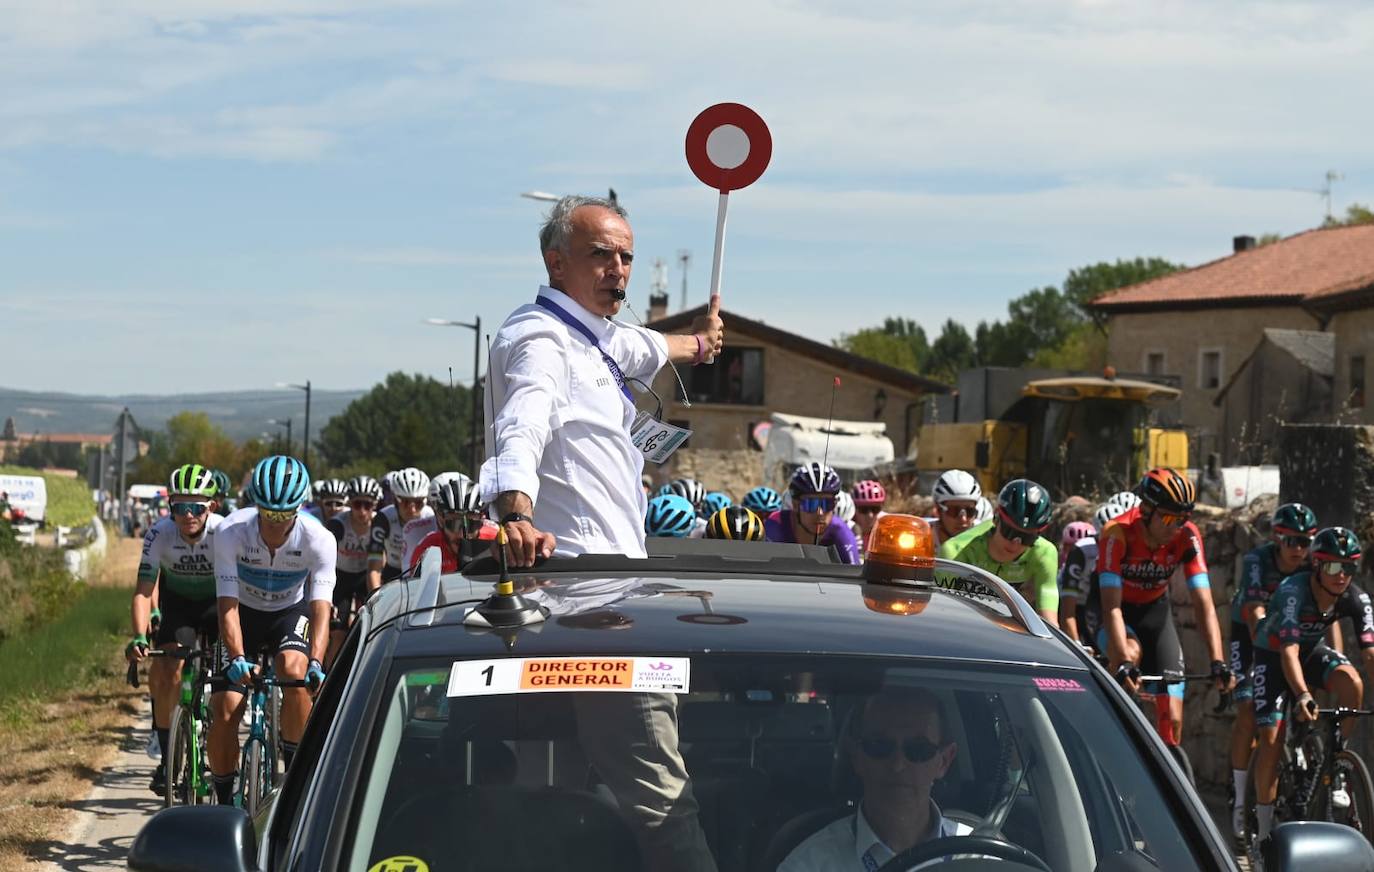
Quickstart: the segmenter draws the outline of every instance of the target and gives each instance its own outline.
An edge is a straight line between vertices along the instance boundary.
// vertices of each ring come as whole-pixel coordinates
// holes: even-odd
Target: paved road
[[[136,833],[151,814],[161,807],[161,800],[147,788],[154,764],[144,752],[150,720],[146,701],[142,713],[122,730],[118,755],[105,767],[88,797],[70,804],[76,810],[76,819],[63,838],[43,845],[36,853],[41,862],[30,864],[32,868],[49,872],[60,870],[124,870],[126,855]]]

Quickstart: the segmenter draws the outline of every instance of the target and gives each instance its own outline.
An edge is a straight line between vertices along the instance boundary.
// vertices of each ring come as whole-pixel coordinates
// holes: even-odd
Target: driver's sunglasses
[[[170,511],[173,516],[189,516],[198,518],[204,515],[209,509],[208,504],[197,502],[173,502],[170,506]]]
[[[1351,561],[1323,561],[1320,565],[1322,573],[1328,576],[1347,575],[1353,576],[1356,572],[1358,568],[1358,563]]]
[[[940,746],[924,738],[907,738],[900,742],[901,753],[910,763],[923,763],[932,759],[940,751]],[[887,737],[873,737],[871,738],[862,738],[859,743],[861,749],[866,756],[875,760],[889,760],[897,750],[900,744],[895,740]]]
[[[462,532],[467,533],[480,527],[483,519],[480,514],[470,516],[465,514],[447,514],[442,517],[442,525],[445,531],[452,533]]]
[[[977,506],[964,506],[958,507],[947,505],[941,505],[939,510],[943,513],[954,517],[965,518],[976,518],[977,514]]]
[[[833,511],[837,500],[833,497],[812,496],[814,497],[803,497],[798,500],[798,504],[800,511],[809,513]]]
[[[258,508],[258,515],[270,523],[284,523],[293,520],[297,514],[297,509],[281,510],[272,510],[264,508]]]
[[[1023,530],[1011,524],[999,516],[997,520],[997,528],[1002,537],[1009,541],[1029,546],[1034,544],[1044,527],[1037,530]]]
[[[425,506],[426,502],[425,498],[396,498],[397,504],[416,510],[420,510]]]
[[[1310,547],[1312,538],[1308,536],[1292,535],[1284,535],[1281,539],[1281,543],[1287,547],[1299,549],[1306,549]]]
[[[375,501],[367,499],[353,499],[349,504],[351,508],[363,511],[371,510],[375,508],[376,504]]]
[[[325,509],[334,510],[342,510],[346,504],[343,500],[328,500],[326,501],[322,501],[320,505]]]

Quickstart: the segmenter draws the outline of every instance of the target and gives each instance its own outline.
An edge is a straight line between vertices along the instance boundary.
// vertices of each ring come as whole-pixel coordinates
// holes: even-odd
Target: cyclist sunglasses
[[[942,505],[939,510],[945,514],[962,518],[975,518],[977,515],[977,506],[965,506],[957,507],[946,505]]]
[[[1284,535],[1281,539],[1282,545],[1292,548],[1298,548],[1305,549],[1310,547],[1312,538],[1308,536],[1292,535]]]
[[[1033,545],[1040,535],[1041,530],[1023,530],[1016,527],[999,517],[997,521],[997,526],[1001,536],[1009,541],[1025,545]]]
[[[263,508],[259,508],[259,516],[271,523],[284,523],[292,520],[296,517],[297,509],[283,510],[272,510]]]
[[[1167,526],[1175,526],[1186,522],[1190,519],[1190,514],[1184,513],[1175,513],[1156,510],[1154,514],[1161,522]]]
[[[170,511],[173,516],[178,516],[187,515],[198,518],[202,516],[207,512],[209,508],[207,504],[196,502],[173,502],[170,506]]]
[[[480,515],[471,517],[459,514],[451,514],[443,516],[442,521],[443,528],[448,532],[454,533],[459,532],[468,532],[479,527],[483,521]]]
[[[923,763],[932,759],[940,751],[940,746],[924,738],[906,738],[899,743],[893,739],[885,737],[862,738],[859,743],[861,749],[866,756],[875,760],[886,760],[891,758],[899,746],[904,757],[911,763]]]
[[[812,497],[801,497],[798,502],[799,509],[803,512],[826,512],[835,510],[836,500],[834,497],[826,497],[814,496]]]
[[[1358,568],[1358,563],[1351,561],[1325,561],[1321,563],[1321,571],[1326,575],[1331,576],[1342,575],[1354,575]]]
[[[360,499],[357,499],[350,501],[350,506],[355,509],[362,510],[370,510],[374,508],[376,504],[374,500]]]

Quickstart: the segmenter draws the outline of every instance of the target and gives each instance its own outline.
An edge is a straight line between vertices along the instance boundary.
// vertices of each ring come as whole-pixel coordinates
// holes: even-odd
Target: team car
[[[254,820],[233,806],[182,807],[159,812],[140,832],[127,859],[130,869],[337,870],[384,872],[563,870],[906,870],[933,863],[952,870],[1107,872],[1238,868],[1204,807],[1140,711],[1105,672],[998,578],[973,567],[934,558],[930,528],[919,518],[894,513],[878,520],[864,566],[844,565],[830,549],[777,543],[658,539],[645,559],[603,554],[554,559],[508,574],[486,557],[460,573],[443,574],[437,550],[426,553],[415,576],[384,587],[364,607],[317,701],[292,767],[271,802]],[[1269,870],[1371,868],[1374,850],[1357,832],[1333,824],[1295,823],[1277,827],[1267,854]]]

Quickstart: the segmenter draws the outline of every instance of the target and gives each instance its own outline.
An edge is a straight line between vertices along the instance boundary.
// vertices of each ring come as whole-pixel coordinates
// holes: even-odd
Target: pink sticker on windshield
[[[1085,688],[1077,679],[1060,678],[1034,677],[1033,681],[1039,690],[1047,692],[1085,692]]]

